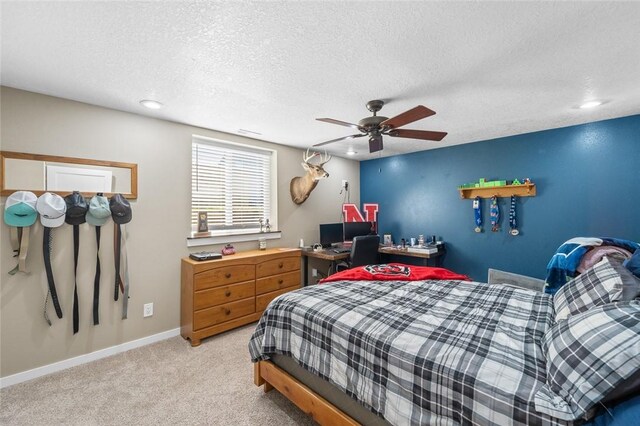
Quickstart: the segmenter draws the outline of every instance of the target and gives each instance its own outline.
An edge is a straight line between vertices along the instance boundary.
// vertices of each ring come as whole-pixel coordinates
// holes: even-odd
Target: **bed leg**
[[[274,389],[274,387],[263,378],[260,373],[260,369],[262,361],[260,361],[254,364],[254,383],[256,386],[260,386],[264,385],[264,392],[267,393]]]
[[[254,363],[254,384],[259,387],[266,383],[266,381],[261,377],[260,372],[260,367],[261,361],[257,361],[259,362]]]

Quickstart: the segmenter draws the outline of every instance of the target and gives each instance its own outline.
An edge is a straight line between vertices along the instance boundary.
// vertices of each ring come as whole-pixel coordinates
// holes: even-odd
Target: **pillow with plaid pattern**
[[[560,288],[553,298],[556,323],[571,316],[588,310],[593,307],[602,305],[620,300],[625,296],[627,300],[632,300],[640,289],[640,284],[630,298],[624,282],[629,278],[636,279],[621,264],[605,256],[601,261]]]
[[[640,370],[640,300],[610,303],[570,317],[556,324],[547,331],[543,339],[543,349],[545,353],[547,377],[546,382],[535,394],[535,406],[537,411],[565,420],[574,420],[584,416],[597,403]]]

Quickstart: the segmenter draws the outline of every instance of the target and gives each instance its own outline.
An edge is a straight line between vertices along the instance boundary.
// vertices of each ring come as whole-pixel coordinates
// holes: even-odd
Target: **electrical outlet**
[[[148,303],[143,305],[143,317],[149,317],[153,315],[153,303]]]
[[[318,275],[318,270],[315,268],[313,268],[312,271],[312,277],[317,277]]]
[[[342,188],[345,189],[348,187],[348,181],[344,179],[342,181]]]

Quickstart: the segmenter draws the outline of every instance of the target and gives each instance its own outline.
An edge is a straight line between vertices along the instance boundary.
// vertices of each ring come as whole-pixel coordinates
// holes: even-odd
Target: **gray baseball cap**
[[[117,224],[125,224],[131,221],[132,217],[132,210],[129,201],[121,194],[116,194],[111,197],[110,202],[110,207],[113,221]]]
[[[91,198],[89,205],[89,208],[86,215],[86,221],[91,225],[97,226],[101,226],[105,224],[111,216],[111,212],[109,204],[109,200],[104,196],[100,195],[96,195]]]

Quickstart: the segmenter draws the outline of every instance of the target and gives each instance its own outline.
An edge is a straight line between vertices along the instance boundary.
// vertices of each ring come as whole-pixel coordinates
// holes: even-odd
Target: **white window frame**
[[[236,148],[238,150],[257,152],[263,151],[270,154],[270,213],[269,220],[272,232],[269,234],[263,233],[259,233],[259,228],[252,228],[217,230],[210,230],[208,236],[200,237],[196,236],[197,226],[191,223],[193,211],[193,192],[191,197],[189,221],[190,221],[191,235],[188,242],[188,246],[194,246],[230,242],[256,240],[262,236],[268,239],[279,238],[278,224],[277,163],[277,151],[261,147],[218,139],[193,134],[191,146],[191,153],[190,157],[193,165],[193,153],[194,143],[208,144],[222,146],[228,149]],[[190,191],[193,191],[193,172],[192,170],[190,182]]]

